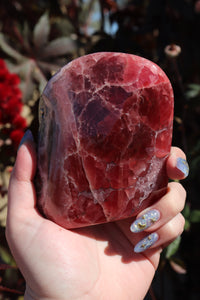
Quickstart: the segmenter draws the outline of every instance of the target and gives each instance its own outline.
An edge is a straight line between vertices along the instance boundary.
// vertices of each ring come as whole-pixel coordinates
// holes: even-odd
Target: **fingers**
[[[143,211],[138,215],[136,220],[132,224],[130,228],[132,232],[137,233],[144,231],[149,231],[156,230],[168,222],[178,214],[182,211],[185,205],[186,195],[186,191],[180,183],[174,182],[168,183],[168,190],[167,194],[154,204]]]
[[[152,248],[161,246],[171,242],[175,238],[182,233],[184,226],[184,219],[181,213],[185,205],[186,193],[184,189],[180,183],[175,182],[171,182],[168,186],[168,191],[166,195],[162,197],[159,201],[147,209],[146,209],[138,215],[136,220],[131,224],[130,229],[133,233],[138,233],[134,236],[135,242],[135,252],[142,252],[146,250],[151,247]]]
[[[184,153],[181,149],[176,147],[173,147],[172,146],[170,155],[167,161],[166,167],[168,176],[170,179],[179,180],[183,179],[187,177],[189,172],[189,168],[188,164],[186,160],[186,157]]]
[[[160,245],[163,249],[179,236],[181,235],[184,229],[185,223],[185,219],[181,213],[177,214],[172,220],[158,230],[156,231],[159,237],[157,244],[158,245],[154,245],[154,247],[159,247]]]
[[[144,251],[151,247],[151,249],[156,248],[162,248],[169,244],[180,235],[182,234],[184,228],[185,220],[181,213],[177,214],[172,220],[163,226],[155,232],[153,232],[146,236],[135,245],[134,250],[137,254]]]

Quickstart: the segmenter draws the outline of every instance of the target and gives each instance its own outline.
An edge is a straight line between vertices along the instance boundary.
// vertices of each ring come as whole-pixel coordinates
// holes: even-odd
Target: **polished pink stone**
[[[173,93],[171,85],[166,75],[157,65],[143,58],[129,54],[117,53],[95,53],[76,59],[62,68],[47,84],[40,101],[40,122],[38,152],[38,171],[36,182],[39,209],[49,219],[66,228],[74,228],[122,219],[135,215],[166,192],[167,179],[165,165],[171,145],[173,114]]]

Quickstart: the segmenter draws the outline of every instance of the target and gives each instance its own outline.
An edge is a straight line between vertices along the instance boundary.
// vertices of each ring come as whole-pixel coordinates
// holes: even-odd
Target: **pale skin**
[[[11,251],[26,281],[25,299],[44,300],[113,300],[141,300],[145,297],[153,278],[159,262],[160,254],[163,248],[183,232],[184,224],[184,219],[181,213],[185,203],[186,193],[181,184],[176,182],[169,183],[167,194],[151,207],[159,210],[162,218],[144,232],[134,234],[130,230],[130,226],[134,219],[132,218],[126,220],[74,230],[67,230],[41,216],[36,207],[36,199],[33,181],[36,168],[36,156],[34,142],[27,141],[19,148],[14,169],[12,173],[9,188],[8,210],[6,234]],[[173,147],[167,162],[167,172],[170,179],[184,179],[183,173],[176,168],[176,160],[179,156],[185,159],[185,154],[178,148]],[[150,232],[156,232],[159,236],[158,241],[149,249],[141,253],[136,254],[133,250],[135,244]]]

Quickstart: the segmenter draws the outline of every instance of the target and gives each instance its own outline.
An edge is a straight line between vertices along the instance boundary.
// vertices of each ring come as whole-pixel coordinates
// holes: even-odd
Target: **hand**
[[[134,219],[132,218],[120,221],[73,230],[66,230],[49,220],[42,217],[37,210],[35,191],[33,181],[36,168],[36,155],[34,145],[29,133],[18,151],[16,162],[12,173],[9,188],[6,235],[12,253],[26,281],[25,299],[33,299],[38,300],[43,299],[70,300],[99,299],[108,300],[112,299],[119,300],[125,299],[138,300],[143,299],[149,288],[159,261],[160,253],[164,247],[182,233],[184,225],[184,219],[180,212],[184,206],[186,194],[181,184],[174,182],[169,183],[166,195],[146,211],[154,209],[159,212],[160,218],[148,228],[141,232],[135,233],[130,232],[130,226]],[[167,164],[168,176],[173,179],[183,179],[186,175],[187,167],[184,154],[179,148],[172,148]],[[156,233],[157,241],[153,240],[152,246],[146,251],[139,253],[134,253],[134,247],[142,238],[151,233]],[[177,168],[177,158],[182,158],[179,163]],[[136,251],[144,248],[136,246]],[[141,212],[138,217],[144,214]]]

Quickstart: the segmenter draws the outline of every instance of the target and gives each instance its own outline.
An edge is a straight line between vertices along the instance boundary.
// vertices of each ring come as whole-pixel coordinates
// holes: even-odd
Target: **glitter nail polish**
[[[144,251],[151,247],[151,246],[155,244],[155,243],[158,239],[158,234],[156,233],[152,233],[140,241],[135,245],[134,250],[135,253],[139,253]]]
[[[154,209],[152,209],[143,214],[142,216],[137,219],[131,224],[130,229],[133,233],[137,233],[142,231],[148,228],[154,224],[154,223],[160,219],[160,212],[158,210]]]
[[[185,177],[187,177],[189,173],[189,166],[186,160],[182,158],[177,158],[177,160],[176,167],[183,173]]]

